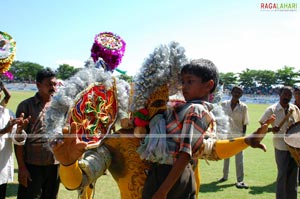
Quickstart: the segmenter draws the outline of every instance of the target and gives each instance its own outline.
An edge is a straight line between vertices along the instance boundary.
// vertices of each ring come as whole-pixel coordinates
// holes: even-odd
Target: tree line
[[[9,72],[13,74],[14,78],[13,80],[9,80],[7,77],[3,76],[2,75],[1,79],[5,79],[6,81],[13,82],[30,82],[34,83],[37,72],[42,69],[47,68],[37,63],[36,63],[20,61],[14,61],[11,66],[9,70]],[[60,79],[65,80],[69,78],[79,71],[82,68],[76,68],[73,66],[66,64],[62,64],[53,72],[55,72],[58,79]],[[120,78],[126,80],[124,81],[132,82],[132,76],[129,76],[125,74],[120,74]]]
[[[227,72],[229,73],[220,73],[220,79],[224,84],[226,88],[226,85],[240,85],[246,88],[251,88],[260,87],[269,88],[278,85],[294,86],[295,84],[300,82],[300,70],[296,71],[297,70],[293,67],[289,66],[284,66],[284,67],[275,71],[269,70],[252,70],[247,68],[247,69],[239,73]]]
[[[38,71],[45,68],[45,67],[41,65],[36,63],[19,61],[14,61],[11,66],[9,70],[13,75],[14,77],[13,82],[33,82],[35,81],[35,77]],[[59,67],[53,72],[56,72],[57,78],[64,80],[67,79],[73,75],[81,69],[78,68],[74,68],[74,67],[67,64],[61,64],[63,65],[59,65]]]
[[[297,71],[294,67],[288,66],[284,66],[284,67],[275,71],[269,70],[256,70],[246,69],[239,73],[230,72],[224,73],[220,73],[220,79],[223,83],[225,88],[231,85],[240,85],[246,88],[254,88],[259,86],[262,87],[267,88],[271,87],[275,85],[285,85],[294,86],[295,84],[300,82],[300,70]],[[34,82],[36,73],[45,67],[36,63],[20,61],[14,61],[11,66],[9,71],[15,76],[13,81],[26,82]],[[65,80],[72,76],[80,70],[80,68],[76,68],[70,65],[66,64],[61,64],[55,71],[59,79]],[[125,74],[120,74],[119,78],[123,79],[129,82],[132,82],[133,77]]]

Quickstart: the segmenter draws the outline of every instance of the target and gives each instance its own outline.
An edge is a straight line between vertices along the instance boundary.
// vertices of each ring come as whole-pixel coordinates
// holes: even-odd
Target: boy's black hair
[[[55,71],[54,73],[50,68],[45,68],[47,69],[43,69],[39,71],[38,72],[36,75],[36,82],[42,83],[43,79],[48,78],[56,77]]]
[[[212,89],[211,88],[210,93],[213,93],[217,86],[219,81],[219,73],[217,68],[214,64],[214,63],[209,60],[203,59],[195,59],[197,60],[193,60],[188,64],[184,65],[182,69],[181,70],[181,74],[191,74],[201,78],[202,82],[209,82],[207,81],[212,80],[214,81],[214,85]]]

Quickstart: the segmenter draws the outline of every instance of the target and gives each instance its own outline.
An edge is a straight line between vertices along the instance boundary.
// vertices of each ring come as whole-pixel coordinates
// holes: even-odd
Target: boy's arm
[[[190,156],[188,153],[182,152],[179,155],[178,159],[175,162],[170,172],[165,180],[157,191],[153,196],[152,199],[167,198],[167,195],[168,193],[174,185],[175,183],[179,178],[183,172],[185,168],[190,161]]]

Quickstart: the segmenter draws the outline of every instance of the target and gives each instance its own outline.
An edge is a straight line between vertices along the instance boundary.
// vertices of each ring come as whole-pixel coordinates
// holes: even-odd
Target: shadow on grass
[[[210,182],[212,183],[205,184],[201,184],[200,187],[200,192],[204,193],[211,192],[216,192],[221,191],[226,188],[230,187],[235,186],[235,183],[231,184],[225,183],[227,184],[223,184],[218,182]],[[269,184],[264,186],[250,186],[249,189],[249,194],[255,195],[265,193],[275,193],[275,182],[271,183],[273,184]]]
[[[229,187],[235,186],[235,184],[223,184],[216,181],[217,182],[213,182],[206,184],[201,184],[200,187],[200,192],[204,193],[209,192],[216,192],[221,191],[226,188]]]
[[[268,185],[262,186],[252,186],[248,187],[250,188],[249,194],[256,195],[256,194],[269,193],[275,193],[275,186],[276,182],[272,182],[274,183]]]
[[[15,198],[17,197],[18,185],[17,183],[8,183],[6,193],[6,197],[15,197]]]
[[[13,183],[9,183],[7,184],[6,197],[11,198],[9,197],[14,198],[18,197],[17,196],[18,188],[18,183],[14,182]],[[18,175],[18,169],[15,168],[14,171],[14,181],[15,181]]]

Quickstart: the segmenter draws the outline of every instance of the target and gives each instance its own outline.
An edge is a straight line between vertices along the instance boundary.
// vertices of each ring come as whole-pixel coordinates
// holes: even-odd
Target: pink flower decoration
[[[8,78],[8,79],[13,80],[14,78],[13,74],[10,72],[7,71],[2,74]]]
[[[122,58],[124,55],[126,43],[125,42],[121,37],[111,32],[102,32],[104,33],[100,33],[95,36],[94,43],[91,50],[91,56],[96,64],[99,58],[102,58],[107,65],[108,65],[106,69],[104,70],[111,71],[112,71],[117,68],[117,67],[121,62]]]

